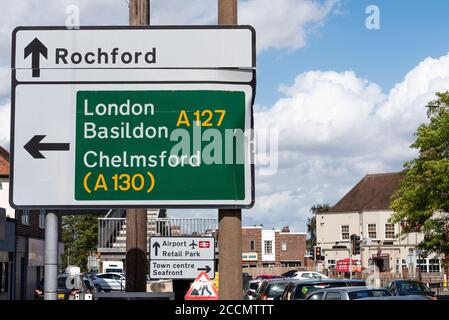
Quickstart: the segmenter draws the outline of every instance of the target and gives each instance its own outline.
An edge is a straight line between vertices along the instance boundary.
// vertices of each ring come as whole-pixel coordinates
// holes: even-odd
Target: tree
[[[404,164],[405,169],[399,189],[393,197],[391,207],[395,212],[390,221],[401,224],[401,236],[413,232],[423,232],[424,239],[417,248],[424,250],[426,254],[435,253],[444,257],[442,265],[446,270],[449,266],[449,135],[449,92],[445,93],[437,93],[438,98],[427,105],[429,122],[419,126],[415,135],[417,140],[410,146],[420,152],[418,157]]]
[[[63,266],[68,266],[68,253],[70,256],[70,265],[75,265],[81,268],[81,270],[86,271],[87,269],[87,258],[89,254],[97,249],[98,233],[98,223],[97,219],[102,215],[94,214],[88,215],[77,215],[63,216],[62,221],[62,241],[65,247],[65,253],[62,257]]]
[[[327,204],[315,204],[310,210],[310,212],[314,215],[311,217],[307,218],[307,229],[308,235],[307,244],[307,248],[309,252],[313,252],[314,248],[316,245],[316,215],[320,213],[327,212],[330,208],[331,207]]]

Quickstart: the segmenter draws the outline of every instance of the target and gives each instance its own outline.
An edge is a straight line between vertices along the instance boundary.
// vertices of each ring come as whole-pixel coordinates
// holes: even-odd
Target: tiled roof
[[[0,146],[0,176],[8,176],[9,174],[9,153],[7,150]]]
[[[399,187],[400,182],[403,177],[402,173],[388,173],[384,174],[370,174],[366,176],[354,187],[336,204],[328,212],[354,212],[374,210],[386,210],[390,209],[391,198]]]

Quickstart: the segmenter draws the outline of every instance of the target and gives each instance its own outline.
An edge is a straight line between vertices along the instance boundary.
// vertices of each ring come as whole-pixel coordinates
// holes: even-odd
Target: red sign
[[[344,273],[349,272],[350,268],[350,262],[351,260],[349,258],[345,258],[347,259],[338,260],[336,266],[336,271]],[[360,272],[362,271],[361,264],[357,259],[352,259],[352,268],[352,272]]]
[[[219,296],[218,292],[215,286],[208,276],[206,272],[201,272],[192,284],[185,296],[185,300],[218,300]]]
[[[199,248],[210,248],[210,241],[199,241]]]

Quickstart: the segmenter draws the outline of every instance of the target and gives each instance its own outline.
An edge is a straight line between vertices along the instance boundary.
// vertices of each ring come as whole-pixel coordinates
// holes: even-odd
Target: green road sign
[[[170,91],[77,91],[76,124],[75,199],[81,200],[245,200],[245,182],[244,162],[238,163],[238,155],[245,155],[244,143],[236,144],[235,129],[243,132],[245,128],[245,93],[240,91],[216,91],[184,90]],[[226,138],[232,138],[232,149],[226,148]],[[227,152],[232,152],[232,163],[226,163]],[[210,164],[204,163],[205,157],[210,157]],[[195,136],[195,130],[201,134]],[[223,140],[214,142],[214,138]]]

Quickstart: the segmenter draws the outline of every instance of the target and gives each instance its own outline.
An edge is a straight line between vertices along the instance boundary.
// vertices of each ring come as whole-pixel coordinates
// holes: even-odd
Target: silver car
[[[307,296],[305,300],[355,300],[365,298],[375,297],[379,297],[392,296],[388,290],[381,288],[371,288],[363,286],[358,287],[348,287],[332,288],[322,289],[314,291]]]

